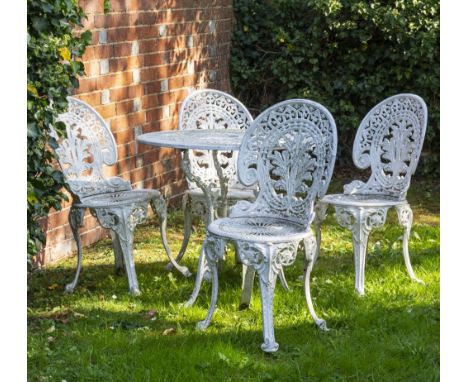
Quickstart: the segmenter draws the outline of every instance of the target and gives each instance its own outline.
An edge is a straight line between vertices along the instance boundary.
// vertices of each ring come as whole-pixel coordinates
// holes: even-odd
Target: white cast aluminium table
[[[223,174],[222,168],[218,160],[218,151],[239,151],[245,131],[234,129],[226,129],[224,130],[216,129],[202,130],[179,130],[154,132],[143,134],[137,137],[138,144],[145,144],[156,147],[166,147],[180,149],[182,152],[182,167],[185,174],[190,181],[195,183],[202,190],[205,197],[208,210],[206,225],[208,226],[214,218],[215,214],[215,209],[218,197],[222,204],[222,213],[225,217],[227,213],[227,202],[228,180]],[[190,150],[202,150],[211,151],[216,169],[219,179],[219,186],[212,183],[208,184],[192,172],[188,152]]]

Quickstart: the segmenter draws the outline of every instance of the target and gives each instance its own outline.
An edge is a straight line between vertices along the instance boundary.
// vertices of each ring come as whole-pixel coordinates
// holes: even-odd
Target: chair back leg
[[[112,241],[114,253],[115,261],[115,273],[118,275],[123,275],[125,272],[124,259],[122,250],[120,242],[118,235],[116,235],[114,231],[111,230],[110,233]]]
[[[242,292],[239,307],[240,311],[241,310],[247,309],[250,305],[252,293],[255,277],[255,270],[253,267],[242,264]]]
[[[403,255],[407,271],[411,279],[416,282],[424,284],[424,282],[415,276],[411,263],[409,253],[409,239],[411,231],[412,224],[413,218],[413,213],[408,203],[397,207],[396,208],[400,225],[404,228],[403,243]]]
[[[77,285],[81,269],[82,263],[82,246],[79,229],[83,225],[84,209],[78,208],[72,206],[70,210],[68,218],[70,227],[77,246],[77,267],[74,278],[72,282],[66,285],[65,292],[72,293]]]

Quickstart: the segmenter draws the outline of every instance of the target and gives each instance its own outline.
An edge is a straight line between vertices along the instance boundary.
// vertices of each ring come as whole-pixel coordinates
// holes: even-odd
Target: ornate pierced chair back
[[[187,96],[182,105],[179,116],[179,130],[185,130],[208,129],[245,129],[252,123],[252,116],[245,106],[239,101],[228,94],[217,90],[207,89],[202,89],[194,92]],[[207,151],[189,150],[189,156],[191,168],[194,175],[200,177],[204,182],[219,185],[219,180],[211,153]],[[228,185],[231,186],[237,183],[236,167],[237,157],[237,152],[218,152],[218,159],[225,175],[229,178]],[[190,188],[199,188],[195,184],[187,180]]]
[[[117,161],[117,147],[113,136],[109,128],[103,119],[91,106],[80,100],[68,96],[68,111],[58,116],[58,120],[66,124],[66,137],[60,138],[55,131],[50,132],[57,140],[59,146],[56,151],[60,165],[70,189],[78,198],[111,192],[122,191],[132,189],[129,182],[117,177],[105,178],[102,171],[104,164],[111,166]]]
[[[321,105],[310,100],[294,99],[276,104],[265,111],[256,118],[244,137],[238,160],[238,173],[240,181],[246,186],[259,185],[259,193],[255,203],[240,202],[232,209],[231,216],[251,216],[272,217],[288,219],[308,227],[313,218],[313,209],[315,198],[325,194],[333,172],[337,146],[337,135],[335,122],[329,111]]]
[[[345,187],[345,193],[352,194],[367,194],[386,195],[400,199],[404,199],[410,184],[411,177],[415,172],[422,148],[427,124],[427,107],[423,99],[416,95],[410,94],[400,94],[388,98],[377,105],[369,112],[360,124],[353,146],[353,160],[358,168],[363,169],[371,167],[372,173],[367,183],[355,181]]]

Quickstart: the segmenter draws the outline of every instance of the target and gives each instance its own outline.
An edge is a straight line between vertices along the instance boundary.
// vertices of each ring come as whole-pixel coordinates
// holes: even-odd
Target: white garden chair
[[[67,292],[72,292],[77,284],[81,268],[82,248],[79,230],[83,223],[84,212],[87,207],[103,227],[110,229],[114,249],[116,272],[123,272],[123,263],[127,274],[130,292],[134,295],[140,294],[133,257],[133,233],[136,225],[144,221],[150,204],[154,213],[159,215],[161,239],[166,252],[174,266],[186,276],[190,274],[187,268],[179,266],[172,257],[166,238],[166,202],[158,190],[142,189],[132,190],[130,182],[119,177],[106,178],[103,174],[103,165],[113,166],[117,160],[117,147],[111,131],[101,116],[90,106],[84,102],[68,96],[68,111],[59,116],[58,120],[66,124],[66,136],[60,138],[54,130],[50,132],[58,140],[58,146],[55,150],[67,184],[73,196],[73,202],[69,215],[69,222],[77,247],[77,270],[73,281],[65,287]]]
[[[257,117],[244,136],[238,160],[238,176],[244,186],[250,187],[257,183],[260,191],[254,202],[240,201],[232,208],[228,217],[215,220],[208,226],[208,232],[201,251],[200,264],[206,260],[212,275],[212,291],[210,307],[205,320],[198,323],[198,328],[204,329],[209,325],[216,306],[218,287],[217,262],[224,258],[226,241],[231,240],[236,243],[242,263],[246,265],[251,275],[258,271],[261,290],[264,342],[261,347],[264,352],[276,352],[279,346],[274,337],[273,316],[273,299],[276,280],[283,267],[292,264],[295,260],[299,243],[304,242],[306,264],[304,283],[305,295],[310,314],[320,328],[326,329],[325,321],[316,316],[311,302],[309,280],[316,253],[316,241],[310,226],[314,218],[314,201],[325,194],[333,171],[337,145],[336,127],[333,118],[326,108],[315,102],[297,99],[282,102],[271,107]],[[192,295],[191,304],[197,296]]]
[[[318,242],[318,250],[320,250],[320,226],[329,204],[334,205],[338,223],[352,232],[355,269],[355,288],[358,294],[364,295],[364,272],[368,237],[372,229],[384,225],[388,209],[395,206],[400,224],[404,227],[403,246],[403,254],[407,270],[411,279],[417,282],[423,282],[414,275],[409,256],[408,244],[413,218],[413,213],[405,197],[410,185],[411,177],[415,172],[422,148],[427,124],[427,106],[419,96],[411,94],[399,94],[382,101],[369,112],[360,124],[354,143],[353,152],[353,160],[356,166],[361,169],[371,168],[372,174],[367,182],[354,181],[344,187],[344,194],[325,195],[317,204],[317,213],[316,226]]]

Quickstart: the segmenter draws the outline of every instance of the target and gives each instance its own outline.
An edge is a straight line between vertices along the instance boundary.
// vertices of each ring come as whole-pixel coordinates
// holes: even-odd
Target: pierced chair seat
[[[309,228],[305,230],[303,226],[297,223],[284,219],[268,217],[235,217],[233,218],[223,218],[215,220],[208,227],[208,232],[214,235],[224,237],[233,240],[242,240],[252,242],[264,242],[277,243],[295,241],[300,241],[313,234]]]
[[[340,205],[346,206],[379,207],[393,207],[399,205],[405,204],[408,202],[405,200],[400,200],[395,197],[380,195],[364,195],[356,194],[352,195],[344,194],[330,194],[323,197],[320,201],[327,204]]]
[[[135,190],[121,191],[112,193],[102,194],[82,198],[80,202],[74,204],[76,207],[85,208],[114,208],[121,205],[123,207],[137,203],[148,202],[152,199],[161,195],[159,191],[148,189],[142,189],[140,190]]]

